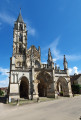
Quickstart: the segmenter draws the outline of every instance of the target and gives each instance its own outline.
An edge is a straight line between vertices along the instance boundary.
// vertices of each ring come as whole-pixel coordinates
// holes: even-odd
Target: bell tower
[[[27,34],[26,25],[23,20],[21,13],[21,9],[20,8],[20,12],[16,22],[15,22],[14,26],[13,39],[13,55],[19,54],[24,55],[26,54],[27,44]]]
[[[26,60],[27,46],[27,34],[26,25],[23,20],[21,13],[21,9],[20,8],[20,12],[18,17],[14,24],[13,37],[13,53],[11,63],[11,69],[19,69],[25,67],[26,67]]]

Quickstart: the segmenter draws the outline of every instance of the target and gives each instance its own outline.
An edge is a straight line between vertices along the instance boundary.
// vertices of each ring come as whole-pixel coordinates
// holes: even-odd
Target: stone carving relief
[[[17,62],[17,66],[20,67],[21,67],[21,62]]]

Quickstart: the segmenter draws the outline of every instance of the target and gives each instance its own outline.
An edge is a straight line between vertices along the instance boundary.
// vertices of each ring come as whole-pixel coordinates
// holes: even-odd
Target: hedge
[[[76,85],[72,85],[72,92],[75,94],[81,94],[81,85],[77,84]]]
[[[4,93],[0,88],[0,96],[3,96],[4,94]]]

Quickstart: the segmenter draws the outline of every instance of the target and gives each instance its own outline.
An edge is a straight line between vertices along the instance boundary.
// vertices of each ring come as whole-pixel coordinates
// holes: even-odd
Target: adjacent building
[[[2,95],[7,95],[8,87],[1,87],[0,89],[4,94]]]
[[[81,94],[81,74],[75,74],[71,76],[70,77],[72,89],[73,94]]]

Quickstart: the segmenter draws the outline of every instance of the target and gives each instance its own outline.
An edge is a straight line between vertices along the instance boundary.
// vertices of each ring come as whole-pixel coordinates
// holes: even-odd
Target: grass
[[[48,101],[55,100],[55,98],[50,98],[44,97],[40,97],[39,101],[41,102]]]
[[[19,101],[19,105],[29,104],[36,103],[37,103],[37,100],[36,99],[30,100],[24,99],[20,99]],[[42,102],[56,100],[53,98],[40,97],[38,102]],[[17,101],[13,101],[15,102],[8,103],[11,105],[17,105]]]
[[[55,98],[50,98],[44,97],[40,97],[38,102],[37,101],[36,99],[31,100],[25,99],[20,99],[19,101],[19,105],[30,104],[32,104],[42,102],[51,101],[55,100]],[[12,105],[17,105],[17,101],[15,100],[15,101],[8,104]],[[76,94],[73,96],[77,96],[81,95],[81,94]],[[64,97],[60,97],[60,95],[57,100],[61,98],[62,98]],[[66,96],[66,98],[67,98],[67,97]]]
[[[81,94],[74,94],[74,96],[80,96]]]

